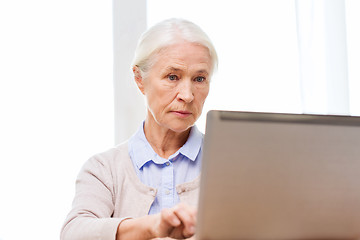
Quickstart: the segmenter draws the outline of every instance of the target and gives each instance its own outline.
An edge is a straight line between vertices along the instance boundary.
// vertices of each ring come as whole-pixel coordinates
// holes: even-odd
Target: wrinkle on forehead
[[[176,51],[171,51],[177,46],[182,46],[186,47],[186,45],[195,46],[203,48],[207,54],[202,56],[203,57],[198,56],[200,60],[196,63],[203,63],[207,65],[208,71],[210,71],[211,73],[212,67],[212,60],[208,48],[200,44],[186,41],[183,41],[178,43],[169,45],[162,48],[154,54],[151,58],[152,66],[158,61],[162,59],[163,57],[168,58],[171,62],[173,59],[175,67],[173,68],[177,68],[178,67],[175,65],[184,66],[183,60],[184,62],[184,57],[187,58],[193,57],[188,55],[182,56],[181,57],[182,52]]]

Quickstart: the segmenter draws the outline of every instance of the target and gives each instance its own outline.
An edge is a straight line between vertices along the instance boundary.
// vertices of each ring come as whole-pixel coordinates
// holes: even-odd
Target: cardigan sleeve
[[[114,192],[114,184],[110,167],[104,159],[99,156],[95,156],[87,161],[84,165],[79,174],[76,181],[76,191],[71,210],[66,219],[61,231],[61,240],[115,240],[118,226],[123,219],[119,218],[112,218],[114,210],[114,203],[115,199]]]

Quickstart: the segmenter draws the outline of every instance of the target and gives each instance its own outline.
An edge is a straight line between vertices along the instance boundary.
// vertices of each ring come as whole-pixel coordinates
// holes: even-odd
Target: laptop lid
[[[224,111],[210,111],[207,116],[207,123],[205,136],[196,239],[200,240],[239,239],[333,239],[360,238],[360,117],[267,113],[236,112]]]

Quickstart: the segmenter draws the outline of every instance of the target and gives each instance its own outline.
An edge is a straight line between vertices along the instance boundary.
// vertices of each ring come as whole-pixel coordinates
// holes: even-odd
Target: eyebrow
[[[178,73],[183,71],[182,69],[171,66],[167,66],[169,67],[166,67],[159,72],[162,74],[167,74],[169,72],[174,72]]]
[[[165,71],[174,71],[178,72],[179,71],[183,71],[183,70],[179,68],[173,67],[170,66],[170,67],[165,68]]]
[[[206,70],[200,70],[196,71],[196,73],[200,73],[207,74],[208,76],[209,72]]]
[[[168,68],[167,66],[164,70],[165,72],[170,71],[176,72],[185,71],[182,69],[170,66]],[[208,75],[209,73],[208,71],[204,69],[199,69],[201,70],[197,70],[196,73],[204,74]]]

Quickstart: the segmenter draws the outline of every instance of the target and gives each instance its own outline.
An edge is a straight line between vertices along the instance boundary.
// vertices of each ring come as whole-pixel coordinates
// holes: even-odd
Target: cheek
[[[199,101],[203,103],[204,103],[208,95],[209,91],[209,87],[202,89],[199,91]]]
[[[167,110],[167,106],[169,106],[173,101],[173,92],[169,90],[163,89],[156,89],[156,91],[148,91],[145,96],[146,96],[147,104],[153,113],[159,114],[160,113]]]
[[[200,91],[197,93],[196,100],[196,104],[198,109],[200,110],[202,109],[204,104],[209,92],[208,90],[204,91]]]

